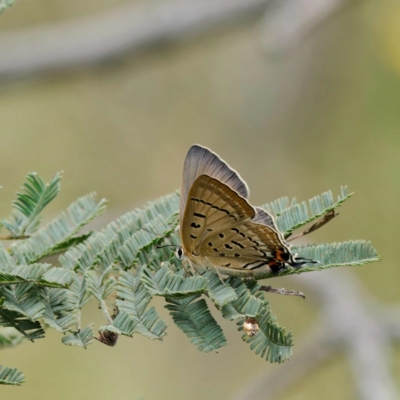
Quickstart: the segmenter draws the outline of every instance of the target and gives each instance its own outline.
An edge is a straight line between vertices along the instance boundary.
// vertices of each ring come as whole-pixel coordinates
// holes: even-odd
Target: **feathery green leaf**
[[[226,345],[226,340],[222,330],[218,324],[212,316],[204,299],[197,300],[199,296],[195,295],[181,299],[168,297],[166,299],[169,304],[165,306],[169,311],[176,325],[191,339],[191,343],[195,344],[200,351],[206,352],[215,351],[219,348]]]
[[[119,312],[124,312],[130,316],[136,323],[133,333],[139,333],[151,339],[161,339],[166,334],[165,332],[167,325],[158,314],[153,307],[147,310],[146,309],[151,299],[151,295],[150,295],[141,281],[140,275],[136,276],[129,272],[123,272],[118,281],[117,294],[117,300],[116,302]]]
[[[100,302],[110,296],[115,292],[117,284],[116,279],[112,276],[110,277],[109,275],[112,270],[112,267],[110,267],[100,275],[95,271],[89,271],[86,273],[87,287],[88,291]]]
[[[164,265],[153,275],[148,268],[143,268],[141,280],[149,293],[153,296],[185,297],[196,294],[204,293],[207,289],[207,279],[200,276],[195,276],[184,278],[180,275],[172,272],[168,265]]]
[[[22,236],[26,234],[31,234],[36,231],[40,223],[41,218],[40,214],[43,210],[57,195],[60,189],[60,180],[63,173],[56,173],[49,183],[46,184],[40,176],[36,173],[29,173],[22,187],[23,192],[17,192],[17,198],[13,203],[14,212],[8,220],[2,221],[2,223],[10,232],[11,236],[15,237]]]
[[[257,297],[256,293],[260,286],[256,281],[252,280],[243,282],[242,279],[231,277],[226,281],[230,286],[235,289],[237,300],[231,302],[225,305],[222,309],[222,314],[225,319],[232,320],[241,319],[247,317],[258,317],[264,313],[267,306],[267,302],[263,301],[263,297],[260,292]]]
[[[75,325],[77,325],[77,316],[68,300],[70,291],[61,289],[51,289],[47,288],[40,291],[40,296],[45,306],[45,309],[42,318],[44,323],[53,329],[63,333],[71,329]]]
[[[131,337],[135,333],[135,329],[138,323],[138,320],[136,320],[130,315],[124,311],[120,311],[116,317],[113,321],[113,325],[109,325],[101,327],[99,331],[104,331],[113,332],[118,334],[122,334]],[[155,337],[151,337],[152,339]]]
[[[25,377],[22,372],[15,368],[11,368],[5,367],[0,366],[0,385],[13,385],[20,386],[21,384],[25,382]],[[1,13],[1,8],[0,11]]]
[[[298,274],[315,271],[321,271],[329,268],[347,266],[359,266],[374,262],[380,261],[380,258],[370,242],[362,240],[349,241],[338,243],[314,245],[308,245],[300,247],[293,247],[292,251],[302,257],[318,261],[316,264],[307,264],[299,268],[290,268],[283,270],[276,274],[268,273],[257,274],[257,279],[263,279],[282,276]]]
[[[229,285],[222,282],[220,276],[214,271],[211,270],[204,273],[203,275],[208,281],[208,295],[212,301],[216,304],[218,308],[222,308],[227,304],[237,299],[237,296],[234,289]]]
[[[41,324],[37,321],[34,322],[15,311],[12,311],[4,308],[0,308],[0,326],[7,327],[11,327],[15,329],[19,332],[26,338],[32,341],[36,339],[44,338],[44,331],[41,326]]]
[[[65,336],[62,339],[62,343],[69,346],[75,346],[84,347],[86,350],[87,345],[91,344],[94,340],[93,336],[93,332],[92,328],[93,324],[91,324],[88,326],[76,333]]]
[[[11,249],[11,253],[15,258],[19,264],[27,264],[36,262],[45,256],[54,253],[80,231],[83,226],[87,224],[94,218],[104,213],[108,202],[104,199],[97,203],[95,199],[95,194],[92,193],[78,199],[69,206],[66,213],[64,212],[58,217],[43,228],[38,231],[28,239],[15,243]]]
[[[322,216],[328,212],[342,205],[345,201],[351,197],[354,193],[347,194],[347,187],[343,186],[341,189],[341,193],[336,202],[334,199],[331,191],[328,191],[321,194],[310,199],[308,204],[304,201],[298,204],[296,198],[293,198],[291,202],[285,197],[279,199],[269,204],[262,206],[264,209],[275,217],[278,229],[287,237],[296,229],[309,223]]]
[[[59,288],[67,288],[72,281],[73,277],[70,271],[59,268],[50,268],[50,264],[39,264],[35,263],[28,266],[19,266],[12,268],[12,273],[6,273],[0,272],[0,285],[9,285],[31,283],[37,286]],[[11,267],[6,269],[11,270]]]
[[[275,320],[270,311],[266,311],[263,316],[258,319],[259,329],[258,333],[253,337],[243,336],[243,339],[250,344],[251,351],[253,350],[263,358],[272,363],[281,363],[289,359],[292,355],[292,348],[293,344],[292,333],[285,334],[284,328],[279,327],[275,322]],[[243,320],[237,323],[239,326],[239,330],[242,330]]]

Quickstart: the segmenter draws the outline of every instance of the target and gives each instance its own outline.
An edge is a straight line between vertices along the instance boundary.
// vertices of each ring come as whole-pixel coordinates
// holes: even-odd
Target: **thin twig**
[[[330,210],[320,218],[310,227],[301,233],[298,234],[290,237],[290,236],[286,237],[286,241],[289,242],[299,238],[313,232],[322,227],[330,221],[335,217],[339,215],[338,213],[335,213],[335,210]]]
[[[9,235],[7,236],[0,236],[0,240],[8,241],[13,240],[21,240],[30,238],[30,235],[26,235],[16,236]]]
[[[274,288],[271,286],[261,286],[259,290],[262,291],[270,293],[278,294],[283,295],[298,296],[303,298],[304,299],[305,299],[305,295],[303,292],[291,290],[287,290],[283,288]]]

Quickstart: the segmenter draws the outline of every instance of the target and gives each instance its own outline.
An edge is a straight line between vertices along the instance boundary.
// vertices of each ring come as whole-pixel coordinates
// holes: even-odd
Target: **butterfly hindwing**
[[[202,242],[206,241],[208,237],[216,232],[224,231],[228,231],[237,224],[241,224],[252,219],[255,215],[255,211],[245,198],[242,197],[228,186],[218,180],[206,175],[200,175],[193,184],[188,194],[186,208],[181,223],[181,233],[184,250],[189,253],[199,251],[199,247]]]
[[[188,198],[188,194],[197,178],[202,175],[206,175],[216,179],[229,187],[240,195],[241,197],[248,198],[249,194],[249,191],[247,186],[238,173],[229,166],[217,155],[208,149],[198,145],[193,145],[189,150],[184,163],[180,205],[180,215],[183,217]],[[181,219],[181,230],[182,228],[182,217]]]
[[[261,269],[266,270],[271,270],[270,263],[274,263],[277,261],[283,263],[291,259],[291,254],[287,246],[282,241],[280,234],[269,226],[247,221],[246,222],[237,224],[229,228],[207,237],[207,239],[200,244],[199,252],[207,261],[213,265],[227,269],[239,269],[252,271]]]

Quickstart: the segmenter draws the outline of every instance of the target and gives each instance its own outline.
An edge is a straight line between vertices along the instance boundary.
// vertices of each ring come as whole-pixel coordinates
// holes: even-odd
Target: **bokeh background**
[[[361,239],[371,240],[384,261],[350,270],[365,288],[365,295],[381,303],[383,309],[392,310],[400,303],[400,272],[398,254],[400,143],[400,5],[394,0],[323,1],[332,6],[307,15],[307,0],[300,11],[295,1],[277,2],[253,1],[231,15],[224,0],[215,3],[228,10],[223,18],[189,24],[166,40],[150,41],[101,59],[71,66],[61,63],[44,68],[30,67],[23,56],[44,57],[32,51],[32,32],[47,26],[49,36],[65,23],[88,20],[94,30],[96,18],[105,18],[120,7],[139,7],[146,27],[147,10],[165,10],[173,28],[175,21],[168,7],[185,9],[193,0],[172,1],[102,0],[82,2],[78,0],[20,0],[0,17],[0,185],[0,215],[7,217],[14,194],[27,172],[36,171],[47,179],[57,171],[64,170],[61,195],[48,209],[49,220],[79,196],[94,191],[110,200],[109,211],[94,227],[99,227],[145,202],[175,191],[180,185],[182,164],[188,148],[196,142],[211,148],[238,170],[250,187],[252,204],[262,204],[286,195],[303,201],[326,190],[338,193],[344,183],[357,194],[339,210],[340,216],[306,240],[313,243]],[[217,354],[201,354],[176,327],[160,301],[155,303],[169,325],[169,333],[162,342],[153,342],[137,335],[131,339],[122,336],[114,349],[96,342],[86,350],[61,345],[61,336],[50,330],[45,339],[0,352],[0,364],[22,369],[28,381],[21,387],[1,387],[1,398],[50,400],[55,399],[237,399],[272,374],[285,383],[289,362],[282,365],[269,364],[250,351],[234,324],[217,317],[226,334],[229,344]],[[348,348],[342,347],[299,379],[278,390],[274,400],[361,399],[352,369]],[[293,331],[295,337],[294,360],[310,330],[319,320],[319,299],[307,283],[310,273],[271,282],[274,286],[306,291],[307,299],[270,295],[270,302],[280,324]],[[400,391],[400,345],[388,342],[388,365],[393,385]],[[84,323],[104,324],[93,301],[86,309]],[[346,281],[348,271],[335,269],[318,274]],[[23,64],[22,73],[13,73],[7,62]],[[252,399],[269,399],[267,388]],[[69,35],[60,35],[60,48]]]

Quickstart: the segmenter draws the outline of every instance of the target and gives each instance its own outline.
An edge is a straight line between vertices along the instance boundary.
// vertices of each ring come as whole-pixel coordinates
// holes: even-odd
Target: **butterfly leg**
[[[191,274],[192,275],[197,275],[197,272],[192,263],[191,260],[187,259],[187,261],[190,267],[190,271],[189,270],[185,268],[187,272],[190,272]]]
[[[305,298],[305,294],[302,292],[290,290],[287,290],[283,288],[277,288],[279,289],[274,288],[271,286],[261,286],[259,290],[261,291],[278,294],[285,295],[298,296],[303,298],[304,300]]]
[[[225,286],[225,283],[217,267],[214,266],[214,268],[219,278],[223,285],[224,284]]]

